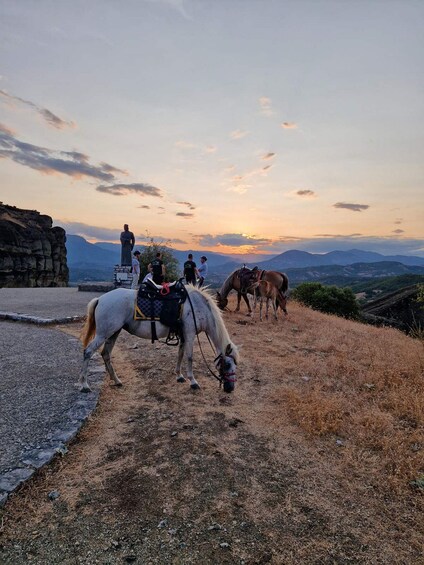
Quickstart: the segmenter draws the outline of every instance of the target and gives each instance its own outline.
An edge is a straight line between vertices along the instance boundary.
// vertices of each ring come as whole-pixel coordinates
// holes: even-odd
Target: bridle
[[[220,387],[226,382],[234,384],[237,380],[235,371],[231,370],[226,370],[232,366],[225,359],[225,357],[232,357],[234,364],[237,364],[233,356],[229,355],[224,356],[221,352],[214,360],[214,362],[219,371],[219,377],[217,377],[220,383]]]
[[[219,381],[219,386],[221,387],[223,383],[227,382],[233,384],[237,381],[235,371],[226,371],[227,362],[225,361],[225,357],[231,357],[236,365],[237,364],[233,356],[229,355],[225,355],[225,356],[221,353],[214,359],[214,363],[218,369],[219,373],[218,375],[211,369],[205,357],[201,344],[194,310],[192,302],[190,298],[189,293],[187,293],[187,296],[191,309],[199,348],[206,366],[208,370],[212,375],[216,379]],[[212,349],[215,349],[212,344],[208,334],[205,332],[207,338]]]

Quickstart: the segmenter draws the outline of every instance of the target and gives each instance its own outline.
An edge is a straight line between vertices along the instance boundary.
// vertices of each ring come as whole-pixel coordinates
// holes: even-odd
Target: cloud
[[[86,239],[95,239],[105,241],[118,241],[123,228],[110,228],[91,225],[79,222],[75,222],[64,219],[55,219],[53,223],[55,226],[59,226],[65,229],[68,234],[78,235]]]
[[[237,129],[237,130],[232,131],[229,135],[230,138],[234,140],[243,138],[247,136],[250,132]]]
[[[177,204],[183,205],[188,207],[190,210],[194,210],[197,208],[194,205],[189,202],[185,201],[178,201]]]
[[[33,169],[45,174],[51,174],[60,173],[78,179],[85,177],[97,179],[106,182],[112,182],[116,180],[114,176],[110,171],[120,170],[105,163],[98,165],[93,165],[88,162],[88,157],[82,153],[53,150],[20,141],[13,135],[1,129],[0,134],[0,157],[7,158],[19,164]]]
[[[137,208],[144,209],[150,209],[150,206],[146,205],[140,205],[138,206],[137,207]]]
[[[128,184],[118,183],[111,185],[99,185],[96,189],[97,191],[117,196],[121,196],[126,195],[133,193],[143,196],[150,196],[162,198],[163,196],[162,191],[158,188],[146,183],[132,183]]]
[[[229,246],[233,247],[252,246],[267,244],[271,243],[273,240],[266,238],[259,238],[245,234],[228,233],[226,234],[221,234],[213,236],[214,235],[206,234],[197,236],[200,245],[209,246]]]
[[[394,220],[394,224],[396,225],[399,225],[403,223],[403,219],[401,218],[397,218],[395,222]]]
[[[304,190],[300,190],[296,191],[296,195],[300,196],[301,197],[312,198],[316,196],[315,192],[313,190],[305,189]]]
[[[356,212],[360,212],[369,208],[370,207],[369,205],[361,204],[346,203],[342,202],[338,202],[333,205],[333,207],[340,209],[345,209]]]
[[[269,117],[273,115],[274,113],[272,107],[272,102],[270,98],[263,96],[259,98],[259,103],[261,114],[266,116]]]
[[[274,158],[276,154],[273,152],[269,152],[267,153],[260,158],[263,160],[267,160],[272,159]]]
[[[192,213],[178,212],[177,211],[176,216],[181,217],[187,219],[194,217],[194,214]]]
[[[392,233],[399,234],[405,233],[405,230],[399,229],[395,229],[397,230],[393,230]]]
[[[45,108],[41,107],[36,104],[32,102],[16,96],[10,94],[5,91],[0,89],[0,96],[10,102],[14,103],[18,102],[19,103],[27,106],[33,109],[46,121],[48,125],[53,127],[57,129],[74,128],[77,126],[73,121],[66,121],[59,117],[49,110]]]
[[[297,129],[298,127],[296,123],[292,122],[283,122],[281,125],[282,128],[285,129]]]
[[[204,149],[204,153],[208,154],[212,154],[216,152],[217,151],[217,147],[212,145],[206,145]]]
[[[174,143],[175,147],[183,149],[192,149],[196,148],[196,145],[192,143],[184,141],[185,140],[180,140]]]
[[[8,135],[13,136],[15,135],[15,131],[14,131],[3,124],[0,123],[0,133],[3,133]]]

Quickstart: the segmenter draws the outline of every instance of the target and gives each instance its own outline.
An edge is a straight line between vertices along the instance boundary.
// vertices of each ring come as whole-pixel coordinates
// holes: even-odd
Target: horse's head
[[[228,299],[223,297],[220,293],[221,292],[217,292],[217,296],[216,297],[217,303],[220,309],[224,310],[228,304]]]
[[[220,354],[216,360],[216,366],[219,371],[219,375],[223,384],[223,388],[225,392],[230,393],[234,390],[235,386],[236,378],[236,368],[238,356],[238,352],[236,347],[229,343],[226,348],[225,354]]]

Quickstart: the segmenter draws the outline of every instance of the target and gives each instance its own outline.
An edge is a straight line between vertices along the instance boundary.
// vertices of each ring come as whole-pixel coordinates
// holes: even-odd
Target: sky
[[[363,249],[387,254],[424,255],[424,68],[423,0],[131,0],[0,0],[0,200],[4,203],[50,215],[56,224],[89,240],[117,242],[126,222],[140,244],[151,238],[179,249],[276,255],[292,248],[318,253],[341,249]]]

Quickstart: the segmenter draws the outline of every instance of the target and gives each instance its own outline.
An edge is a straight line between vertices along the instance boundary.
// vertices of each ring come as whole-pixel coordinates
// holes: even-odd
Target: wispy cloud
[[[304,190],[300,190],[296,191],[296,195],[305,198],[314,198],[316,195],[314,191],[312,190],[306,189],[302,189]]]
[[[265,154],[260,158],[263,160],[269,160],[274,158],[276,154],[273,152],[269,152]]]
[[[192,203],[185,201],[178,201],[177,204],[181,205],[186,206],[191,210],[195,210],[196,208]]]
[[[44,120],[48,125],[58,129],[72,128],[76,127],[75,122],[71,121],[64,120],[49,110],[38,105],[30,101],[24,99],[20,97],[10,94],[4,90],[0,90],[0,97],[6,100],[10,103],[16,103],[27,106],[36,111]]]
[[[150,196],[162,198],[163,196],[162,191],[158,188],[146,183],[132,183],[128,184],[118,183],[111,185],[99,185],[96,189],[97,191],[117,196],[121,196],[126,195],[133,193],[143,196]]]
[[[181,212],[177,212],[176,215],[177,217],[181,217],[187,219],[194,217],[194,214],[192,213]]]
[[[209,246],[224,246],[231,247],[254,246],[272,243],[272,240],[267,238],[259,238],[254,235],[250,236],[246,234],[234,233],[227,233],[225,234],[219,234],[214,236],[210,234],[205,234],[197,236],[200,245]]]
[[[217,147],[212,145],[208,145],[204,147],[203,152],[206,154],[211,154],[216,153],[217,149]]]
[[[250,133],[249,131],[237,129],[237,130],[232,131],[229,135],[230,138],[234,140],[240,139],[246,137]]]
[[[281,125],[282,128],[285,129],[297,129],[298,127],[296,123],[292,122],[283,122]]]
[[[404,231],[406,230],[399,229],[395,229],[397,230],[393,230],[392,233],[398,234],[398,235],[406,232]]]
[[[174,146],[181,149],[194,149],[197,147],[196,144],[190,143],[192,142],[187,142],[183,140],[179,140],[174,143]]]
[[[370,207],[369,205],[361,204],[348,203],[342,202],[338,202],[333,205],[333,207],[340,209],[345,209],[356,212],[360,212],[364,210],[366,210]]]
[[[12,134],[2,129],[0,132],[0,157],[7,158],[19,164],[33,169],[45,174],[53,174],[60,173],[78,179],[85,177],[98,179],[104,182],[112,182],[116,180],[111,171],[121,171],[104,162],[99,165],[91,165],[87,156],[81,153],[53,150],[21,141]]]
[[[150,206],[148,205],[140,205],[138,206],[137,207],[137,208],[144,209],[150,209]]]
[[[259,102],[260,110],[261,114],[266,116],[269,117],[275,114],[272,108],[272,102],[270,98],[263,96],[259,98]]]

